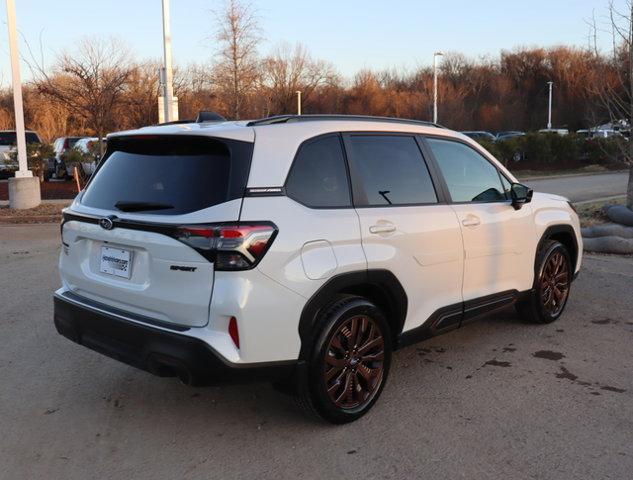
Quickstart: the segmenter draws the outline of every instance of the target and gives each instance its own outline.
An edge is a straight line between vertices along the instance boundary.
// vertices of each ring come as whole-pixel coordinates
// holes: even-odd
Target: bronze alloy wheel
[[[540,297],[543,308],[549,315],[554,316],[558,315],[564,306],[569,293],[570,275],[570,271],[569,264],[566,257],[559,251],[554,251],[544,265],[540,280]]]
[[[355,409],[359,407],[363,407],[370,402],[380,387],[383,378],[385,342],[381,331],[376,322],[370,316],[358,315],[350,318],[340,325],[330,340],[325,355],[323,377],[327,393],[332,402],[341,409]]]

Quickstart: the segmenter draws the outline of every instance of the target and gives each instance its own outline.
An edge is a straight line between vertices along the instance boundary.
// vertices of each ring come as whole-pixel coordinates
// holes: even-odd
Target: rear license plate
[[[100,272],[128,279],[130,278],[131,260],[131,252],[128,250],[103,246],[101,249],[100,268]]]

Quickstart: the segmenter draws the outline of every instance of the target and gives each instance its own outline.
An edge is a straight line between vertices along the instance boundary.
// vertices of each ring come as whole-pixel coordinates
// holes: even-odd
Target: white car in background
[[[388,377],[393,350],[452,330],[497,309],[515,305],[521,317],[535,323],[552,323],[563,313],[573,280],[581,267],[582,245],[578,215],[563,196],[531,192],[485,149],[464,135],[424,122],[372,117],[290,115],[245,122],[209,122],[151,127],[109,135],[108,151],[87,187],[63,213],[59,267],[62,284],[54,296],[54,322],[58,332],[74,342],[160,376],[177,376],[185,383],[197,385],[264,379],[295,395],[302,406],[333,423],[351,422],[366,413],[378,399]],[[539,335],[533,330],[519,335]]]
[[[92,175],[94,172],[99,159],[99,144],[98,146],[99,138],[97,137],[86,137],[78,140],[73,147],[86,155],[93,154],[93,161],[86,161],[81,164],[83,170],[86,175]],[[103,139],[104,145],[107,139]]]
[[[612,137],[628,139],[627,135],[624,135],[622,131],[618,130],[600,129],[581,129],[576,132],[576,134],[585,138],[585,139],[604,138],[612,138]]]
[[[569,130],[568,129],[558,128],[545,128],[547,129],[542,129],[537,132],[540,133],[547,133],[556,134],[561,136],[565,136],[569,134]]]
[[[5,130],[0,132],[0,178],[6,178],[13,175],[13,173],[18,167],[17,161],[13,160],[11,157],[13,152],[15,152],[17,143],[15,130]],[[39,136],[35,131],[27,130],[25,133],[27,144],[36,143],[41,145],[42,142]]]

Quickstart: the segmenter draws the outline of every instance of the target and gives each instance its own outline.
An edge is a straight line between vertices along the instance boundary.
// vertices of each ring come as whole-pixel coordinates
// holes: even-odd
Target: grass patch
[[[582,227],[589,227],[598,224],[611,222],[610,221],[605,212],[605,207],[611,205],[625,205],[626,196],[622,196],[621,198],[604,201],[585,203],[578,205],[574,205],[578,213]]]

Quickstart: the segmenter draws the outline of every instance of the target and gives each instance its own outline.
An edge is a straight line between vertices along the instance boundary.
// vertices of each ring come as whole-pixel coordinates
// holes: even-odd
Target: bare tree
[[[125,118],[121,118],[117,126],[120,128],[137,128],[141,126],[150,125],[158,122],[158,100],[159,88],[158,73],[162,63],[153,59],[142,63],[136,63],[130,69],[130,73],[128,77],[122,97],[122,109],[125,113]]]
[[[288,44],[281,44],[273,54],[263,60],[262,65],[262,87],[269,102],[269,111],[276,114],[280,114],[292,112],[294,108],[297,91],[301,91],[304,104],[309,104],[311,97],[318,87],[336,83],[337,76],[332,66],[326,62],[312,59],[304,45],[298,44],[292,49]]]
[[[243,3],[239,0],[227,0],[223,11],[216,13],[217,27],[215,38],[221,45],[221,49],[218,54],[219,59],[214,70],[214,80],[218,87],[229,98],[230,113],[235,119],[239,119],[242,113],[245,98],[251,93],[256,83],[258,72],[257,46],[260,39],[260,31],[257,18],[251,5]]]
[[[179,69],[175,78],[175,91],[178,95],[181,115],[181,118],[195,118],[200,111],[207,110],[222,112],[226,112],[227,108],[218,98],[217,91],[214,87],[212,73],[213,69],[210,65],[193,63],[183,69]]]
[[[63,104],[72,114],[84,119],[87,126],[92,129],[100,139],[112,128],[116,128],[118,109],[122,106],[124,90],[133,70],[129,61],[129,51],[122,43],[114,39],[105,40],[92,37],[80,40],[74,52],[67,52],[60,54],[50,74],[43,66],[39,66],[34,70],[36,87],[40,93]],[[103,146],[100,141],[100,153],[103,154]]]
[[[603,72],[589,87],[599,100],[600,106],[609,116],[610,121],[627,123],[630,130],[633,125],[633,4],[632,0],[627,0],[621,9],[617,8],[612,0],[608,6],[608,25],[605,29],[611,37],[612,49],[608,68],[610,75]],[[626,203],[628,208],[633,210],[633,138],[626,145],[623,153],[630,168]],[[592,47],[597,58],[601,57],[597,40],[600,33],[605,31],[594,19],[591,24],[591,33],[590,37],[593,41]]]

